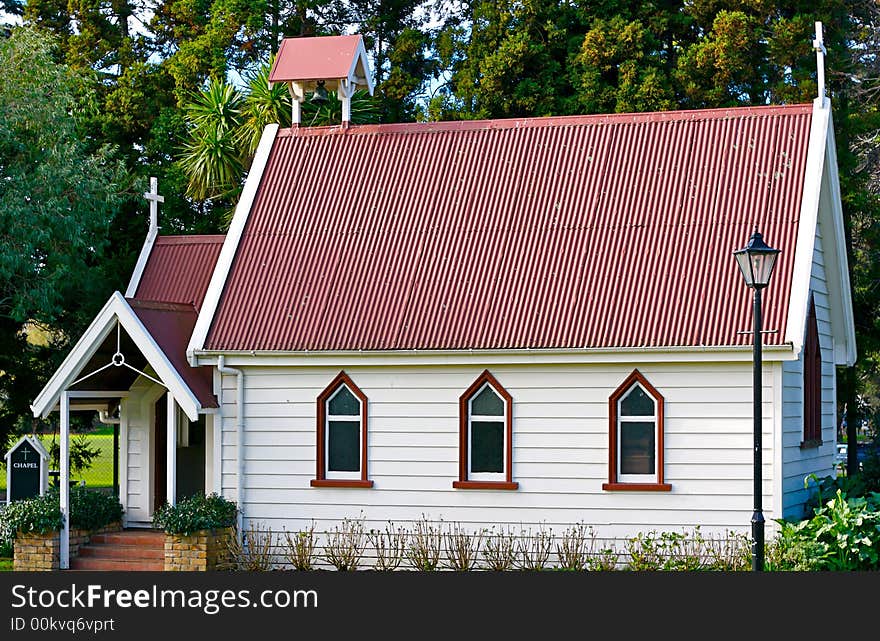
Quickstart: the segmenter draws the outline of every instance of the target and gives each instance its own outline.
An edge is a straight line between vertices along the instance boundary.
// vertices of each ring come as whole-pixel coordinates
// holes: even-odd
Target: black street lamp
[[[764,520],[761,502],[762,486],[762,349],[761,290],[768,285],[780,250],[772,248],[765,244],[761,235],[756,229],[745,248],[735,251],[734,255],[741,270],[747,285],[754,290],[753,371],[754,460],[753,467],[753,478],[754,510],[751,521],[752,527],[752,570],[758,572],[763,570],[764,558]]]

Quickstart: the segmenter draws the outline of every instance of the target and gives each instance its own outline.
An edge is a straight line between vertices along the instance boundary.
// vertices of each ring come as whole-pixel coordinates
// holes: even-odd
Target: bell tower
[[[312,92],[315,100],[320,100],[322,96],[326,98],[326,92],[335,90],[342,105],[342,125],[347,128],[351,119],[351,99],[358,87],[366,88],[372,96],[374,88],[362,36],[358,35],[343,36],[301,37],[283,39],[269,76],[270,83],[287,83],[292,99],[292,126],[296,127],[301,124],[301,107],[307,92]]]

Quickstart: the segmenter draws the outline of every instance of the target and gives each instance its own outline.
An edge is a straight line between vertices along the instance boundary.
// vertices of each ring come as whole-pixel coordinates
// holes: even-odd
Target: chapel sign
[[[48,484],[48,472],[47,468],[49,455],[38,439],[32,436],[23,436],[5,455],[7,471],[7,503],[45,494]]]

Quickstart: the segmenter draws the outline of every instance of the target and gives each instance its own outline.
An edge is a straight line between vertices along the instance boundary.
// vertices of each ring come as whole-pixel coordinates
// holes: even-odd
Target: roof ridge
[[[196,313],[197,311],[194,305],[190,303],[185,303],[165,301],[158,301],[145,299],[131,298],[125,298],[130,306],[145,309],[152,309],[162,311],[183,311]]]
[[[430,133],[453,131],[467,131],[491,129],[511,129],[562,126],[647,123],[652,122],[691,121],[715,120],[751,116],[797,115],[812,112],[812,103],[798,103],[789,105],[768,105],[667,111],[569,115],[563,116],[539,116],[512,118],[427,122],[368,124],[343,126],[302,127],[279,129],[278,137],[338,134],[354,135],[359,134]]]
[[[184,234],[180,235],[161,235],[156,237],[156,244],[218,244],[223,243],[226,237],[225,234]]]

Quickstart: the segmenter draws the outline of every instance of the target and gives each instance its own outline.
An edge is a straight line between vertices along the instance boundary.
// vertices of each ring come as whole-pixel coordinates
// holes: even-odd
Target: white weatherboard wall
[[[123,499],[125,525],[150,525],[152,517],[152,474],[151,441],[153,425],[153,406],[164,391],[163,388],[141,377],[131,387],[129,397],[123,400],[121,410],[121,427],[122,445],[121,450],[124,454],[124,464],[119,467],[122,471],[120,477]]]
[[[783,516],[798,518],[804,517],[804,503],[809,494],[804,486],[805,478],[812,474],[820,478],[834,474],[834,454],[836,438],[836,370],[833,360],[833,346],[830,306],[827,286],[823,246],[822,223],[817,226],[810,283],[810,288],[815,304],[818,331],[822,357],[822,446],[802,449],[803,433],[803,349],[797,361],[788,361],[783,364],[783,471],[782,480],[783,502]]]
[[[712,364],[649,364],[638,368],[666,399],[665,480],[672,484],[672,492],[605,492],[600,487],[608,478],[608,397],[633,369],[633,365],[496,366],[489,369],[513,397],[513,479],[521,484],[518,491],[455,490],[451,484],[458,479],[459,396],[483,370],[475,366],[347,367],[343,368],[369,399],[369,477],[375,484],[372,489],[312,488],[308,483],[315,477],[316,397],[343,367],[245,367],[245,521],[277,532],[304,529],[314,520],[319,530],[336,526],[342,518],[364,516],[369,527],[381,528],[388,519],[400,524],[427,516],[475,529],[495,523],[565,525],[581,522],[595,527],[599,536],[618,537],[651,530],[677,530],[700,524],[704,532],[749,531],[752,508],[752,368],[750,362]],[[225,497],[236,499],[235,377],[222,377],[222,484]],[[768,523],[775,518],[771,450],[779,416],[774,413],[772,365],[764,372],[764,428],[763,505]]]

